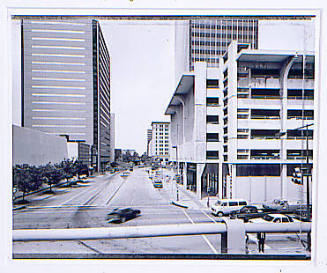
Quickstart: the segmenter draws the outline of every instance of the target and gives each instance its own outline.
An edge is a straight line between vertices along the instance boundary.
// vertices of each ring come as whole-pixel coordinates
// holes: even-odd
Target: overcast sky
[[[107,44],[111,59],[111,110],[115,114],[116,148],[128,148],[135,149],[140,153],[146,152],[146,131],[150,126],[152,121],[161,121],[170,119],[164,113],[174,90],[174,30],[172,21],[111,21],[100,21],[101,28]]]

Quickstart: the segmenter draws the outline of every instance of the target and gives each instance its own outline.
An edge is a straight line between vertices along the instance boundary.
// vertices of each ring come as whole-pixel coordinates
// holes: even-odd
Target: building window
[[[219,134],[217,133],[207,133],[206,136],[206,141],[209,142],[219,142]]]
[[[287,130],[287,139],[306,139],[308,136],[308,139],[313,139],[313,130],[309,130],[305,129],[306,130]]]
[[[219,80],[215,79],[207,79],[206,82],[206,87],[209,88],[218,88],[219,86]]]
[[[206,120],[207,123],[212,124],[219,124],[219,119],[218,115],[207,115]]]
[[[251,150],[250,155],[250,159],[261,159],[265,160],[272,159],[278,159],[280,158],[280,154],[279,150]]]
[[[313,155],[313,150],[287,150],[287,159],[297,159],[299,160],[306,159],[308,156],[311,160]]]
[[[206,105],[209,106],[218,106],[219,102],[219,99],[217,98],[208,97],[207,99],[206,97]]]
[[[306,99],[313,100],[314,98],[314,90],[312,89],[307,89],[303,91],[302,89],[288,89],[287,95],[288,97],[288,99]]]
[[[261,88],[263,89],[256,88],[252,88],[251,91],[251,98],[258,99],[279,99],[280,97],[280,91],[279,89],[275,89]]]
[[[219,154],[218,151],[207,151],[206,154],[206,158],[209,159],[217,159],[219,158]]]
[[[263,176],[280,176],[281,173],[280,164],[237,164],[236,167],[236,176]]]
[[[298,119],[313,120],[314,116],[314,111],[312,110],[303,110],[305,111],[299,110],[287,110],[287,119]]]
[[[251,109],[251,119],[280,119],[280,110],[276,110],[260,109]]]
[[[274,139],[279,138],[279,130],[260,130],[254,129],[256,130],[251,130],[251,139]]]

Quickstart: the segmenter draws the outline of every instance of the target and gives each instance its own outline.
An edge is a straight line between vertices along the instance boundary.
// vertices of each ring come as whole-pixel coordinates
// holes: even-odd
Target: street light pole
[[[176,149],[176,153],[177,169],[177,173],[178,177],[177,178],[180,179],[180,168],[178,158],[178,145],[177,143]],[[178,186],[177,179],[176,180],[176,200],[179,201],[179,191]]]
[[[306,214],[307,212],[307,221],[309,222],[311,217],[310,212],[310,196],[309,177],[309,145],[308,141],[309,137],[308,132],[308,127],[310,126],[306,126],[306,189],[307,209]],[[310,251],[311,249],[311,234],[309,231],[307,234],[307,250]]]
[[[179,169],[178,154],[178,145],[171,147],[175,149],[176,149],[176,154],[177,170],[177,176],[175,180],[176,192],[176,201],[179,201],[179,193],[177,179],[181,179],[179,177]]]

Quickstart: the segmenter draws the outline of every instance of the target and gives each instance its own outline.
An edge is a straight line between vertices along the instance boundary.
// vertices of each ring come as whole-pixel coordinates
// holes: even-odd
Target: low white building
[[[210,68],[203,62],[195,63],[194,71],[183,75],[170,102],[165,114],[171,116],[171,144],[175,149],[170,158],[174,161],[179,161],[185,187],[196,192],[198,199],[211,193],[222,198],[244,198],[251,202],[261,202],[279,198],[286,198],[292,200],[305,200],[306,192],[306,185],[298,185],[291,182],[291,176],[296,166],[303,167],[307,159],[312,160],[312,145],[314,110],[313,102],[314,92],[314,52],[288,50],[255,50],[247,49],[248,45],[232,41],[226,54],[222,57],[218,68]]]

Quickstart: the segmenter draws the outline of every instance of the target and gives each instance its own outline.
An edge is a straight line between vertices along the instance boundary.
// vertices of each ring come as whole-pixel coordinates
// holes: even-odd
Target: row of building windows
[[[202,32],[197,32],[193,31],[191,34],[195,37],[201,37],[220,38],[225,39],[223,38],[230,39],[238,39],[241,41],[251,41],[257,36],[251,32],[245,32],[236,34],[234,33],[221,33],[217,32],[209,33],[211,32],[206,33]]]
[[[280,110],[272,109],[245,109],[239,108],[237,111],[237,118],[240,119],[248,119],[249,117],[252,119],[279,119],[281,118],[280,114]],[[288,109],[287,112],[287,119],[296,119],[313,120],[314,118],[314,110],[304,110],[292,109]],[[224,104],[225,106],[225,101]]]
[[[281,174],[281,165],[279,164],[237,164],[236,167],[236,176],[242,177],[257,176],[278,176],[278,178]],[[287,164],[286,166],[287,172],[287,176],[291,176],[294,172],[295,168],[303,168],[304,166],[300,164]],[[309,164],[308,168],[311,170],[312,168],[312,164]]]
[[[212,30],[221,29],[228,29],[239,30],[245,28],[253,29],[251,28],[257,29],[257,25],[258,21],[256,20],[242,20],[232,19],[230,20],[219,20],[215,22],[214,21],[207,24],[203,23],[199,23],[193,22],[192,24],[192,28],[207,29],[214,29]]]

